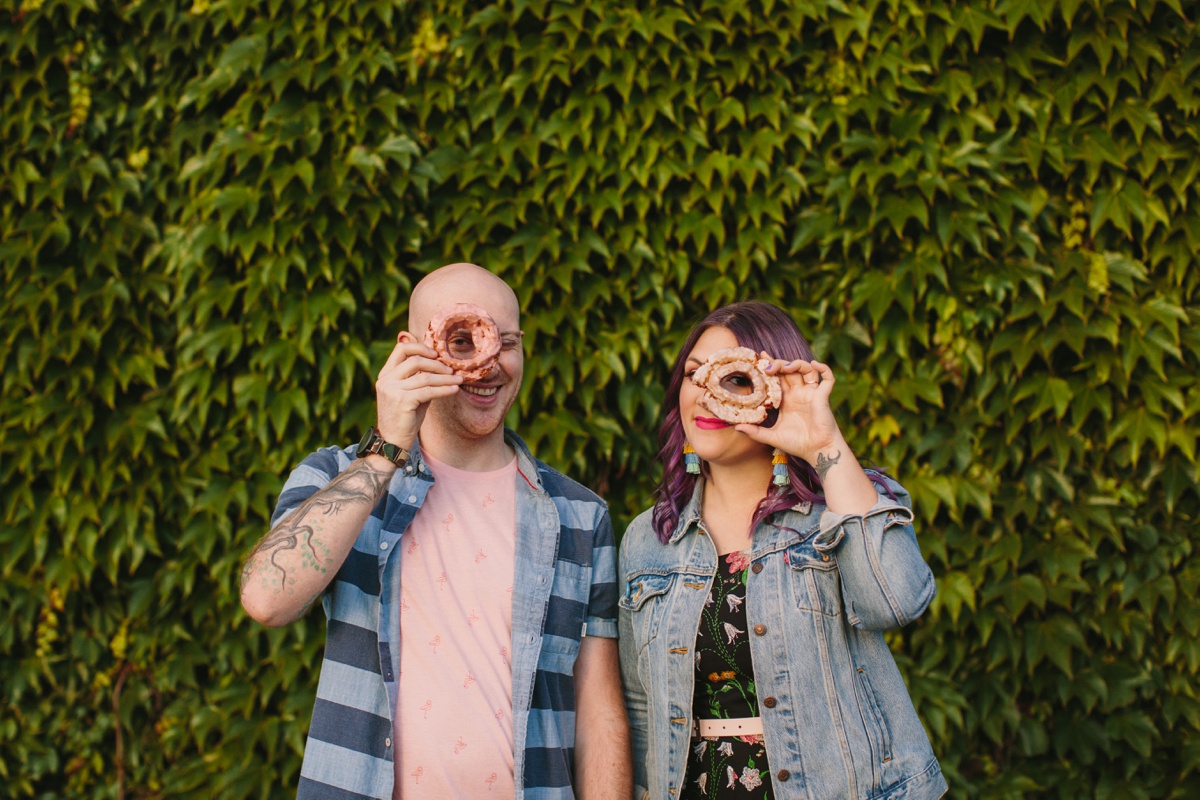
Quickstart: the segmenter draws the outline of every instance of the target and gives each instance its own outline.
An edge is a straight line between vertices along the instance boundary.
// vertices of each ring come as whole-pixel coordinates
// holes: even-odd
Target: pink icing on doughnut
[[[501,349],[500,335],[495,321],[487,311],[473,304],[459,303],[444,308],[431,318],[424,337],[424,343],[437,352],[438,360],[449,366],[467,381],[477,381],[487,375],[494,367]],[[471,341],[469,346],[462,334],[469,334]]]
[[[708,358],[693,374],[692,381],[706,390],[697,403],[727,423],[761,423],[766,417],[769,409],[778,407],[781,401],[782,391],[779,377],[765,372],[771,361],[744,347],[732,347],[715,351]],[[744,395],[732,392],[722,384],[727,377],[740,374],[745,376],[752,384],[750,391]]]

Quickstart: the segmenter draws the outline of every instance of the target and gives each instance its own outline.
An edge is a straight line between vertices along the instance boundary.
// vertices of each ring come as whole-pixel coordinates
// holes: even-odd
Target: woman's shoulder
[[[631,521],[624,532],[623,541],[630,540],[639,540],[648,536],[656,537],[653,524],[654,508],[655,507],[651,506],[640,513]]]
[[[654,525],[654,507],[649,507],[639,514],[628,524],[622,536],[620,544],[620,551],[623,559],[634,553],[644,550],[649,547],[662,547]]]

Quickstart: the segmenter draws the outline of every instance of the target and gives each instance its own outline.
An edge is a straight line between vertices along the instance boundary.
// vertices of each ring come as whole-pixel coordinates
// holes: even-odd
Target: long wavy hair
[[[776,306],[761,301],[745,301],[724,306],[709,313],[691,331],[673,365],[664,401],[665,418],[659,432],[660,458],[663,465],[663,478],[657,490],[657,499],[653,510],[652,524],[661,542],[666,543],[677,525],[681,509],[691,499],[698,476],[686,473],[683,453],[685,438],[679,404],[680,390],[684,379],[686,361],[702,334],[711,328],[722,327],[731,331],[740,345],[758,352],[765,351],[774,358],[786,360],[813,360],[812,349],[792,318]],[[751,521],[751,530],[771,515],[802,502],[818,502],[824,499],[821,483],[813,467],[800,458],[788,455],[787,459],[788,483],[780,488],[769,483]],[[707,472],[707,465],[702,464],[702,471]]]

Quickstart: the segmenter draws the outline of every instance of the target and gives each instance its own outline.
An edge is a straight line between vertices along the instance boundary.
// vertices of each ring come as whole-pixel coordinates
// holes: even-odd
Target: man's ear
[[[397,335],[397,343],[404,343],[417,342],[418,340],[408,330],[403,330]]]

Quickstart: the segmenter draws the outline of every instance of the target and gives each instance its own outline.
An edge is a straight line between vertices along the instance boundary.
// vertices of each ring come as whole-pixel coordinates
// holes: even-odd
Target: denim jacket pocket
[[[875,763],[886,763],[892,760],[892,739],[890,731],[866,669],[858,666],[856,673],[855,691],[864,726],[870,737]]]
[[[643,647],[657,636],[658,627],[662,619],[665,597],[679,576],[671,574],[642,573],[627,577],[625,594],[618,600],[620,609],[629,613],[638,644]]]
[[[785,551],[785,560],[791,571],[791,583],[798,609],[831,616],[840,616],[843,610],[840,583],[835,557],[816,548],[815,540],[810,538],[793,544]]]

